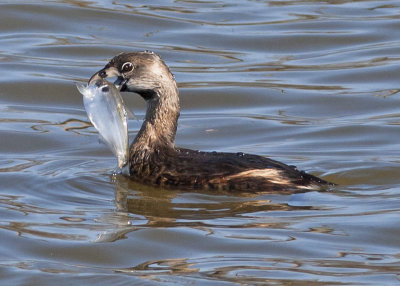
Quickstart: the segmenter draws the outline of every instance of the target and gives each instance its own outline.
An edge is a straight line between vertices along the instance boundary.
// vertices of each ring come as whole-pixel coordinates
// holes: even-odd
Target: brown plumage
[[[130,173],[133,180],[146,184],[190,190],[194,189],[239,191],[254,192],[280,192],[322,188],[327,187],[329,183],[319,178],[277,161],[259,156],[240,153],[202,152],[186,149],[176,148],[174,143],[180,109],[178,91],[175,79],[162,59],[154,53],[146,51],[133,53],[122,53],[113,58],[104,68],[93,75],[89,82],[102,78],[117,76],[115,83],[123,91],[135,92],[142,96],[147,102],[147,108],[144,122],[130,148]]]

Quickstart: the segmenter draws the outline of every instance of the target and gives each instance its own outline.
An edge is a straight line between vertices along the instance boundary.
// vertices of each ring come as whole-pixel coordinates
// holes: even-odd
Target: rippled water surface
[[[142,1],[3,1],[0,9],[0,285],[146,285],[165,284],[194,285],[395,285],[400,284],[400,98],[400,1],[353,1],[341,0],[319,1]],[[179,83],[182,109],[176,145],[193,149],[256,153],[291,164],[338,184],[332,191],[288,195],[272,194],[239,195],[220,193],[194,193],[153,189],[138,185],[120,176],[112,176],[117,161],[105,145],[99,144],[97,133],[88,121],[75,83],[86,80],[118,52],[150,49],[160,54],[170,67]],[[129,121],[130,137],[134,137],[143,119],[144,103],[136,94],[124,94],[124,99],[139,119]]]

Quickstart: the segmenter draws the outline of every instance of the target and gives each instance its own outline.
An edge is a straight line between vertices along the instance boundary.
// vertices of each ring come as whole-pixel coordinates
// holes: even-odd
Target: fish
[[[99,133],[101,139],[106,143],[118,160],[118,168],[125,174],[129,175],[129,147],[128,124],[128,116],[133,115],[131,111],[126,108],[124,104],[123,99],[119,91],[114,84],[109,82],[104,79],[101,79],[89,84],[76,84],[78,90],[83,96],[83,101],[85,109],[89,119],[95,128]]]

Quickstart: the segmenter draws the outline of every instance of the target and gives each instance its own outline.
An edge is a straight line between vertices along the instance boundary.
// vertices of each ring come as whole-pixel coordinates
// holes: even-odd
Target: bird
[[[138,51],[121,53],[112,58],[103,68],[92,75],[88,82],[90,84],[109,77],[116,78],[114,83],[121,92],[131,92],[140,95],[146,102],[146,111],[143,123],[129,149],[129,161],[130,179],[142,184],[156,186],[167,189],[224,191],[253,193],[258,192],[283,193],[296,191],[319,190],[326,189],[333,184],[315,176],[299,170],[294,166],[285,164],[262,156],[244,153],[208,152],[175,147],[175,138],[180,114],[179,93],[175,78],[166,64],[158,54],[150,51]]]

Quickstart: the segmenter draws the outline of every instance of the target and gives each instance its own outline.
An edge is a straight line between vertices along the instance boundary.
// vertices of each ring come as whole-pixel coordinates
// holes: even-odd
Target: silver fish
[[[109,147],[118,160],[118,166],[122,171],[124,173],[129,172],[129,141],[127,123],[127,119],[129,112],[125,107],[122,97],[118,89],[111,83],[103,79],[89,85],[77,84],[78,91],[83,95],[83,101],[86,112],[90,120],[99,133],[103,140]]]

